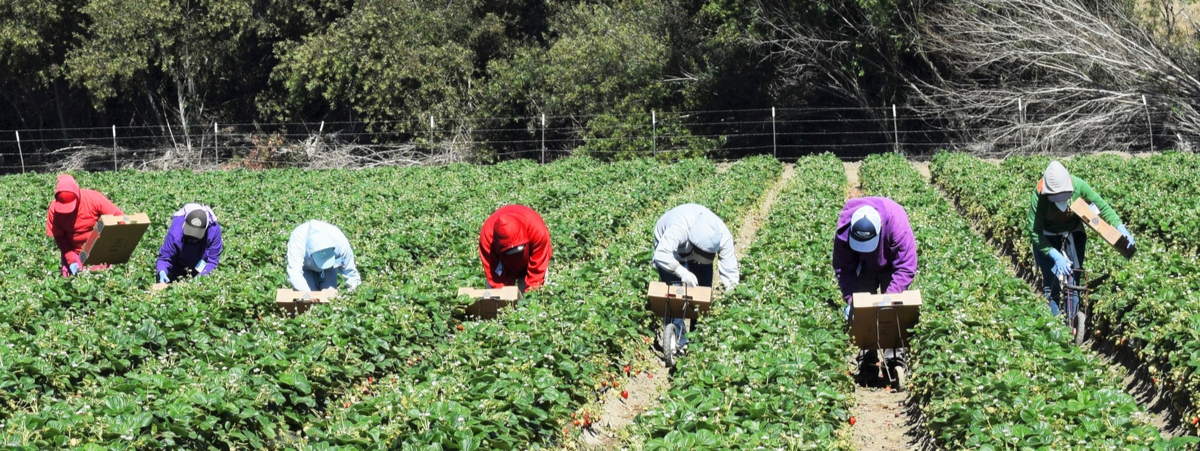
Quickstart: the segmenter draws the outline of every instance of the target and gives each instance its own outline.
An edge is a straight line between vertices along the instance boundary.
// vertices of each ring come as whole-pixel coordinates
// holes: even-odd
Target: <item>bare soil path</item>
[[[851,408],[850,413],[855,422],[852,428],[852,438],[855,449],[879,451],[904,451],[921,449],[918,420],[910,415],[910,411],[906,406],[908,399],[906,392],[895,390],[890,387],[869,387],[857,385],[854,395],[855,403]],[[862,196],[858,172],[862,162],[844,162],[847,181],[846,198]],[[924,174],[928,173],[927,165]]]
[[[600,421],[594,424],[591,430],[585,430],[579,441],[564,444],[562,449],[617,450],[630,440],[627,428],[639,414],[658,407],[662,396],[670,389],[669,370],[665,367],[661,354],[653,349],[648,349],[640,360],[634,363],[633,375],[622,382],[624,386],[608,390],[600,399],[603,410],[600,414]],[[735,253],[739,259],[744,258],[746,252],[753,241],[761,224],[766,220],[772,206],[787,182],[792,178],[794,165],[785,163],[781,177],[765,192],[761,201],[745,217],[735,237]],[[725,168],[718,167],[719,172],[728,169],[727,164]],[[628,397],[622,396],[623,391]]]

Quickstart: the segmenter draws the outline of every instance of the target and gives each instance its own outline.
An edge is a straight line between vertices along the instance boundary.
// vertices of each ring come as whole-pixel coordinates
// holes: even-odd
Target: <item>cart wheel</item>
[[[1082,345],[1086,339],[1086,314],[1081,311],[1076,313],[1075,322],[1073,326],[1075,330],[1074,339],[1076,345]]]
[[[664,354],[665,362],[667,367],[674,367],[675,363],[675,355],[677,347],[677,341],[678,339],[675,324],[671,323],[663,326],[662,337],[662,347]]]
[[[895,375],[896,383],[897,387],[895,388],[897,391],[901,391],[905,390],[907,379],[907,373],[906,368],[902,365],[897,365],[893,370]]]

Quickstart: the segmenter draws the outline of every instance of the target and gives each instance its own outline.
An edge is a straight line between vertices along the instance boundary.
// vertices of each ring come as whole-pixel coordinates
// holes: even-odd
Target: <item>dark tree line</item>
[[[475,120],[450,122],[443,144],[472,143],[456,150],[479,159],[509,150],[505,144],[534,138],[544,113],[551,140],[569,148],[616,158],[645,151],[649,144],[623,126],[648,126],[650,110],[665,112],[657,124],[670,138],[656,145],[699,152],[716,146],[745,147],[719,138],[718,119],[689,124],[669,112],[738,110],[773,106],[847,108],[832,115],[846,121],[822,123],[826,144],[880,140],[866,132],[887,133],[887,105],[900,104],[919,112],[925,132],[909,139],[934,143],[968,142],[985,151],[1035,151],[1061,146],[1100,146],[1113,141],[1096,132],[1106,123],[1138,128],[1140,94],[1152,94],[1155,108],[1170,115],[1169,129],[1183,146],[1200,132],[1195,113],[1200,84],[1194,77],[1198,29],[1174,1],[1078,0],[475,0],[436,2],[393,0],[0,0],[0,130],[148,125],[187,128],[219,123],[361,121],[401,139],[419,141],[429,116]],[[1012,114],[1016,100],[1029,107],[1032,120]],[[1003,148],[1016,133],[1022,136],[1020,149]],[[1146,143],[1125,140],[1124,149],[1141,149]]]

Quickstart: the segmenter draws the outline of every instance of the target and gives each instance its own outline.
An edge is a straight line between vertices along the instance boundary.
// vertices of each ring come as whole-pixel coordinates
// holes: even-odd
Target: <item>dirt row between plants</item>
[[[923,434],[915,410],[908,408],[909,400],[907,393],[890,387],[871,387],[856,383],[854,404],[850,410],[850,415],[855,421],[851,428],[854,447],[859,450],[906,451],[927,448],[929,444],[922,438]],[[848,183],[846,191],[846,198],[862,197],[858,172],[862,162],[845,162],[844,166]]]
[[[623,449],[631,437],[626,429],[642,413],[658,407],[664,394],[670,389],[670,371],[666,367],[661,353],[651,346],[644,355],[648,357],[637,363],[642,371],[624,382],[625,386],[607,391],[600,399],[604,411],[599,413],[601,421],[585,430],[578,441],[564,444],[563,449],[608,450]],[[785,164],[780,177],[764,194],[762,199],[743,221],[735,238],[735,255],[742,260],[757,234],[760,225],[766,221],[772,206],[793,174],[794,164]],[[719,171],[729,169],[727,165]]]
[[[1185,420],[1173,407],[1173,394],[1155,384],[1153,378],[1135,354],[1126,347],[1122,347],[1106,339],[1089,338],[1082,347],[1097,359],[1105,362],[1109,367],[1109,372],[1123,377],[1123,389],[1135,399],[1146,411],[1146,417],[1142,419],[1158,429],[1164,438],[1191,435],[1191,429],[1186,427]],[[962,209],[956,199],[946,194],[938,184],[932,182],[928,162],[912,162],[913,166],[918,170],[943,198],[971,223],[974,231],[985,238],[999,257],[1010,262],[1009,270],[1011,275],[1025,280],[1035,294],[1041,296],[1041,290],[1038,283],[1040,275],[1035,273],[1032,266],[1018,260],[1017,253],[1010,247],[996,241],[986,232],[975,227],[975,223]],[[1130,154],[1120,155],[1130,159]],[[999,165],[1001,161],[989,161]]]

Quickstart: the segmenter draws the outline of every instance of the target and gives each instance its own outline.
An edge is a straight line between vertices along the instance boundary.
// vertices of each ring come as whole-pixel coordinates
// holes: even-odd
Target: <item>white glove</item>
[[[675,274],[680,277],[681,281],[685,286],[690,287],[694,287],[698,286],[698,280],[696,276],[691,272],[681,266]]]

